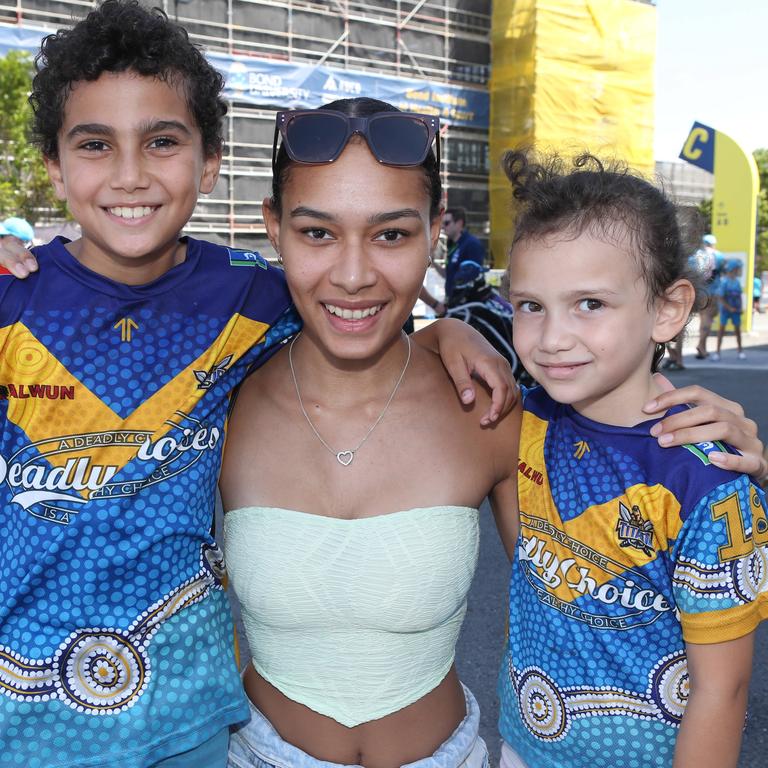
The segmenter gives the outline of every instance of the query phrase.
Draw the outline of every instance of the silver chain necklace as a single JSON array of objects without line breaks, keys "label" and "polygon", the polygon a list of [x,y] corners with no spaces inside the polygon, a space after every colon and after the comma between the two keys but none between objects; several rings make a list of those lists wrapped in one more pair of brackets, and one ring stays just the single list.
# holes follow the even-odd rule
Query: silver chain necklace
[{"label": "silver chain necklace", "polygon": [[356,453],[367,440],[383,418],[396,394],[406,373],[411,357],[411,342],[410,337],[406,335],[407,345],[407,355],[406,362],[391,394],[379,416],[358,444],[353,448],[336,452],[323,438],[315,427],[308,415],[303,404],[294,367],[292,353],[295,342],[300,334],[291,341],[289,348],[289,364],[294,386],[301,411],[313,432],[320,442],[329,452],[333,454],[339,463],[344,466],[349,466],[352,462]]}]

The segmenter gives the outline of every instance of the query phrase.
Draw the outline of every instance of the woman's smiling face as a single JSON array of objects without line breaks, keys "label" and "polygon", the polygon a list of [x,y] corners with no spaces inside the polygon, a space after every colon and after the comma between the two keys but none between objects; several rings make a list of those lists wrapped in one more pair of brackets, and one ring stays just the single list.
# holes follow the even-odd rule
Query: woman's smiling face
[{"label": "woman's smiling face", "polygon": [[292,164],[281,193],[282,214],[279,218],[265,200],[264,210],[269,236],[282,257],[288,283],[295,304],[304,321],[304,331],[331,355],[341,359],[365,359],[375,354],[397,335],[416,302],[432,250],[439,236],[440,216],[430,219],[430,199],[422,167],[390,167],[377,162],[362,139],[352,139],[338,159],[326,165]]}]

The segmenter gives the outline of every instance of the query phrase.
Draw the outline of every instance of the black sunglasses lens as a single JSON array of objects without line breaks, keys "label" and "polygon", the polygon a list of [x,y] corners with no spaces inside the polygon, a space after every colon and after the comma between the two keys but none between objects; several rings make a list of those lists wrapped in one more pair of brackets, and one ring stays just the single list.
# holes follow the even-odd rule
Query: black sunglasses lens
[{"label": "black sunglasses lens", "polygon": [[320,111],[310,114],[296,116],[288,122],[285,135],[287,148],[295,161],[307,163],[319,163],[326,162],[336,157],[344,146],[346,135],[346,121],[342,117]]},{"label": "black sunglasses lens", "polygon": [[426,157],[429,147],[430,139],[428,126],[421,120],[402,116],[393,115],[372,120],[369,125],[369,136],[371,147],[376,157],[385,164],[398,165],[415,165],[421,163]]}]

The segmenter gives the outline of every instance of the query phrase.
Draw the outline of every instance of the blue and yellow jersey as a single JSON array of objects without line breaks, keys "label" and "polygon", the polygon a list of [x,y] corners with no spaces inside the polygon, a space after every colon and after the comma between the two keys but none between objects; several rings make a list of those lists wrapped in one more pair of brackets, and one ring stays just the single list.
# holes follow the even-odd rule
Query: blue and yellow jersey
[{"label": "blue and yellow jersey", "polygon": [[5,556],[0,561],[0,767],[113,766],[137,768],[196,745],[249,714],[233,656],[233,633],[227,599],[221,587],[222,557],[210,534],[229,398],[234,387],[299,327],[282,274],[257,255],[188,239],[186,260],[149,285],[132,286],[116,283],[79,265],[59,239],[35,250],[41,269],[24,281],[0,273],[0,535]]},{"label": "blue and yellow jersey", "polygon": [[526,394],[518,473],[521,532],[511,577],[509,640],[499,679],[501,736],[532,766],[539,768],[659,768],[672,765],[675,738],[689,696],[685,643],[719,643],[749,634],[768,613],[768,526],[763,495],[746,476],[718,469],[706,457],[711,450],[726,450],[722,445],[709,443],[662,450],[648,432],[651,422],[632,427],[600,425],[553,401],[540,387]]}]

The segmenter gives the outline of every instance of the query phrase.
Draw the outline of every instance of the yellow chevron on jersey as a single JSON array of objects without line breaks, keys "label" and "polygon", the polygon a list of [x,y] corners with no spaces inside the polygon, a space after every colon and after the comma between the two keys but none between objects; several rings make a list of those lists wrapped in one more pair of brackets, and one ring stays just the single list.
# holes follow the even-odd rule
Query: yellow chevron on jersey
[{"label": "yellow chevron on jersey", "polygon": [[[571,586],[576,583],[603,585],[632,569],[650,562],[676,538],[681,528],[680,503],[669,490],[658,484],[651,486],[636,484],[627,488],[623,494],[606,502],[585,507],[577,517],[563,522],[558,513],[545,469],[544,442],[548,422],[527,411],[523,415],[523,430],[527,439],[521,443],[518,479],[521,528],[525,542],[521,547],[521,556],[536,559],[543,565],[548,590],[560,600],[567,602],[583,596]],[[622,508],[629,513],[636,512],[652,534],[653,545],[643,548],[624,546],[616,530]],[[615,524],[606,525],[607,519]],[[588,453],[582,460],[588,461]]]},{"label": "yellow chevron on jersey", "polygon": [[69,388],[76,388],[77,397],[72,399],[22,398],[8,398],[8,419],[24,431],[31,440],[36,442],[44,439],[54,431],[61,435],[79,431],[86,426],[83,422],[108,422],[110,418],[117,419],[113,411],[85,388],[80,383],[22,323],[2,329],[0,371],[0,385],[32,386],[47,383]]},{"label": "yellow chevron on jersey", "polygon": [[161,422],[162,417],[169,418],[177,409],[189,414],[206,390],[201,386],[199,378],[195,376],[195,371],[210,372],[228,358],[227,366],[235,365],[245,352],[251,349],[262,341],[269,326],[241,315],[237,314],[231,318],[214,343],[183,371],[137,408],[124,422],[126,428],[141,429],[142,424],[157,424],[152,438],[157,439],[166,433],[173,425],[167,422]]},{"label": "yellow chevron on jersey", "polygon": [[[157,440],[177,425],[172,417],[179,411],[190,413],[205,392],[195,371],[209,373],[224,359],[230,366],[262,339],[270,326],[235,313],[212,345],[173,379],[148,398],[124,420],[65,368],[22,322],[0,329],[0,348],[3,354],[0,364],[0,384],[9,383],[27,397],[8,397],[8,420],[22,429],[38,452],[54,467],[66,466],[73,452],[99,466],[109,467],[111,472],[118,471],[134,458],[140,445],[149,440]],[[42,382],[55,382],[58,391],[67,390],[73,393],[73,398],[28,397],[30,387],[40,387]]]}]

